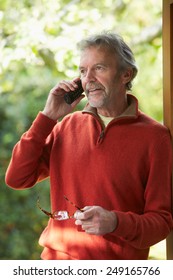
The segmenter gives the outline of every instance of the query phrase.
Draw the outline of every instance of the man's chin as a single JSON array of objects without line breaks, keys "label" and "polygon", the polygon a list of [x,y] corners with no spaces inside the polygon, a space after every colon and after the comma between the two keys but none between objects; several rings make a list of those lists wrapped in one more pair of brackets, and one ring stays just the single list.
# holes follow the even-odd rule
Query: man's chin
[{"label": "man's chin", "polygon": [[101,108],[103,105],[104,104],[102,100],[98,100],[90,99],[89,97],[88,101],[91,107],[97,108]]},{"label": "man's chin", "polygon": [[101,90],[97,90],[99,91],[90,92],[87,94],[87,98],[90,105],[91,106],[97,108],[99,108],[103,106],[105,102],[105,97],[102,91]]}]

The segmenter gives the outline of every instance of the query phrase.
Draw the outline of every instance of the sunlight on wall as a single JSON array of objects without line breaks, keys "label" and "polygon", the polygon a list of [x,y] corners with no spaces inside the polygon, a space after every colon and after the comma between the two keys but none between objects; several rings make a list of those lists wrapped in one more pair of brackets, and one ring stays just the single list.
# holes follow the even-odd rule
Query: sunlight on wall
[{"label": "sunlight on wall", "polygon": [[164,240],[151,247],[150,252],[149,258],[152,259],[162,260],[166,260],[166,240]]}]

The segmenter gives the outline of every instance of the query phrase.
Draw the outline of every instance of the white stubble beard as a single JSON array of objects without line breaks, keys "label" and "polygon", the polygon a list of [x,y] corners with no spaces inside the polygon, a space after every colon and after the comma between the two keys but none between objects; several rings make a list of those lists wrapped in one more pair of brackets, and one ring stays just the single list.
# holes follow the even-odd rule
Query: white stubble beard
[{"label": "white stubble beard", "polygon": [[99,94],[98,95],[100,96],[97,96],[97,93],[96,96],[90,96],[90,93],[87,95],[88,101],[91,107],[98,108],[104,107],[103,106],[105,103],[105,96],[104,92]]}]

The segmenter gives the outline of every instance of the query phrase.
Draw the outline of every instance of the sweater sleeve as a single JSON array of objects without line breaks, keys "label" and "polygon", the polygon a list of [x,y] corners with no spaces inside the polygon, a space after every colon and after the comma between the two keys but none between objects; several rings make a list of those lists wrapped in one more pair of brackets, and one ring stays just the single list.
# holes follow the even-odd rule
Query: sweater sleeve
[{"label": "sweater sleeve", "polygon": [[45,116],[40,112],[27,132],[23,134],[19,142],[15,146],[13,150],[11,160],[7,169],[6,174],[5,180],[7,185],[15,189],[22,189],[32,187],[36,182],[44,179],[49,176],[49,159],[50,151],[53,139],[53,134],[51,133],[53,129],[56,124],[56,122],[52,120]]},{"label": "sweater sleeve", "polygon": [[173,227],[173,223],[171,209],[171,184],[172,162],[172,149],[169,134],[167,134],[153,150],[150,156],[150,170],[147,183],[145,189],[144,195],[145,205],[144,213],[139,214],[131,212],[123,212],[114,210],[117,216],[118,222],[117,228],[112,233],[105,235],[105,238],[112,241],[115,236],[127,242],[132,246],[136,248],[142,249],[147,248],[157,243],[167,237]]}]

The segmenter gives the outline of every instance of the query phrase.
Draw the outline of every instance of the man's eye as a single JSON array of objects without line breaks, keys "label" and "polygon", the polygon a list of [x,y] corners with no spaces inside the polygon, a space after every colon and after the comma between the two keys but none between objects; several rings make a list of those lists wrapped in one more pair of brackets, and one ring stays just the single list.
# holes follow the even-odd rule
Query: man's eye
[{"label": "man's eye", "polygon": [[81,69],[80,71],[80,75],[83,76],[85,75],[86,71],[85,69]]},{"label": "man's eye", "polygon": [[96,70],[103,70],[104,69],[103,66],[98,65],[97,67],[96,65]]}]

